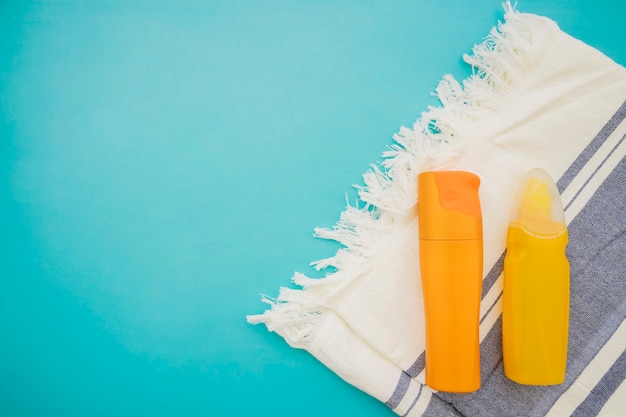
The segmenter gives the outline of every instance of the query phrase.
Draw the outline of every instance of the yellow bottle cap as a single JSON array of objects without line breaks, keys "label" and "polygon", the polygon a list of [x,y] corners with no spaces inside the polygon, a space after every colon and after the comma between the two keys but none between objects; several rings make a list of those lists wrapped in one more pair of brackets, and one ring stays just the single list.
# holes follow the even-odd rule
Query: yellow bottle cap
[{"label": "yellow bottle cap", "polygon": [[532,234],[544,237],[556,236],[566,230],[565,217],[563,208],[558,190],[550,175],[544,170],[540,168],[535,168],[528,172],[522,181],[517,193],[513,209],[511,220],[511,224],[514,224]]}]

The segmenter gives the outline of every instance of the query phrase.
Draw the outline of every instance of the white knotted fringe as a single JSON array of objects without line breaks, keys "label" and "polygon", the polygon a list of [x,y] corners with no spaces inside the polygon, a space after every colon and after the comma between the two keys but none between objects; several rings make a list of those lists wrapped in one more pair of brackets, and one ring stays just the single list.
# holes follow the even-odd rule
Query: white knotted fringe
[{"label": "white knotted fringe", "polygon": [[534,69],[527,66],[536,64],[540,57],[530,56],[544,50],[535,46],[549,41],[551,34],[558,29],[554,22],[532,15],[518,13],[508,1],[504,6],[506,23],[499,23],[481,44],[475,45],[471,55],[465,55],[464,60],[473,67],[473,74],[461,84],[450,75],[445,75],[434,92],[443,106],[428,108],[414,124],[412,129],[403,127],[394,136],[395,143],[383,154],[384,161],[363,175],[364,186],[357,187],[362,207],[348,206],[333,229],[315,229],[315,236],[336,241],[344,246],[333,257],[311,263],[317,270],[334,269],[320,279],[313,279],[296,272],[291,280],[302,289],[281,288],[276,300],[263,295],[263,300],[272,307],[260,315],[251,315],[246,318],[252,324],[264,323],[270,331],[278,333],[293,347],[306,349],[332,306],[331,300],[338,296],[349,284],[377,266],[397,238],[409,227],[415,227],[417,191],[417,174],[422,171],[442,168],[463,154],[474,141],[463,141],[478,123],[486,121],[509,100],[514,99],[514,92]]}]

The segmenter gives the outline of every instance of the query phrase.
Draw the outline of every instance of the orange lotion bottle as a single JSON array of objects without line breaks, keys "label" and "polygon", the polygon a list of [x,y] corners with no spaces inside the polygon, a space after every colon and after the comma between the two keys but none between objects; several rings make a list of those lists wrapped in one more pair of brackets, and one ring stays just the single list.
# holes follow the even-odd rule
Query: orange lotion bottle
[{"label": "orange lotion bottle", "polygon": [[504,281],[502,322],[504,369],[506,377],[518,383],[533,385],[551,385],[563,383],[565,377],[568,337],[570,285],[570,270],[565,251],[568,239],[564,213],[558,190],[552,179],[546,171],[537,168],[530,171],[523,180],[517,195],[507,237],[507,251],[504,263]]},{"label": "orange lotion bottle", "polygon": [[425,312],[426,336],[426,355],[425,360],[426,384],[435,390],[462,393],[475,391],[480,388],[479,316],[483,267],[482,216],[478,192],[480,181],[478,176],[464,171],[432,171],[418,174],[418,205],[420,266]]}]

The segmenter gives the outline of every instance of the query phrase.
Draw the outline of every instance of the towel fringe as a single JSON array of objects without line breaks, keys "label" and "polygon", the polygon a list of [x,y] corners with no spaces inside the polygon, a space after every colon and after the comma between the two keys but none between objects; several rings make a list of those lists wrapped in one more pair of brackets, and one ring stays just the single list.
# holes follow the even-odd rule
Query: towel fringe
[{"label": "towel fringe", "polygon": [[440,168],[460,155],[468,145],[459,138],[466,129],[480,121],[488,120],[504,100],[512,99],[512,91],[519,86],[532,70],[526,63],[537,61],[528,55],[537,53],[536,45],[548,40],[557,27],[554,22],[538,16],[519,13],[509,1],[503,4],[505,20],[494,27],[482,43],[474,46],[471,54],[464,56],[464,61],[472,66],[473,73],[461,84],[450,75],[445,75],[434,92],[441,103],[441,107],[430,106],[413,125],[411,129],[403,126],[394,136],[394,143],[382,155],[384,160],[363,175],[364,186],[356,186],[360,202],[355,206],[348,205],[333,229],[315,228],[314,235],[319,238],[333,240],[344,246],[332,257],[311,263],[318,270],[332,269],[324,278],[314,279],[296,272],[291,280],[302,289],[281,288],[276,299],[264,296],[262,300],[271,306],[262,314],[246,316],[251,324],[264,323],[268,329],[281,335],[293,348],[307,348],[325,317],[332,309],[332,298],[345,287],[368,271],[388,245],[394,228],[406,228],[415,218],[415,208],[417,197],[417,174],[422,171]]}]

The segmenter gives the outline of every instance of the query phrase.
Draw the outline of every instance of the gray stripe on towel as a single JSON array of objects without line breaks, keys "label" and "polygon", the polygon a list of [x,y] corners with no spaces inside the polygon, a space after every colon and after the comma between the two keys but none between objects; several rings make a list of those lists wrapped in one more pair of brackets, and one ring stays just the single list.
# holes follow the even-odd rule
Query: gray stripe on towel
[{"label": "gray stripe on towel", "polygon": [[498,278],[503,272],[504,264],[505,252],[503,252],[484,279],[482,283],[482,293],[481,300],[485,297]]},{"label": "gray stripe on towel", "polygon": [[411,377],[405,372],[402,372],[400,376],[399,380],[391,397],[385,404],[392,410],[396,408],[400,403],[404,397],[409,387],[411,381]]},{"label": "gray stripe on towel", "polygon": [[424,386],[420,384],[420,387],[418,392],[415,398],[410,406],[402,417],[406,417],[409,414],[416,404],[422,393]]},{"label": "gray stripe on towel", "polygon": [[626,117],[626,100],[619,108],[617,111],[601,129],[598,133],[563,175],[557,183],[557,188],[561,194],[573,180],[576,176],[607,139]]},{"label": "gray stripe on towel", "polygon": [[572,417],[588,417],[597,416],[600,412],[602,408],[619,386],[626,378],[626,349],[599,382],[593,389],[586,398],[577,408],[572,415]]},{"label": "gray stripe on towel", "polygon": [[406,370],[406,373],[413,378],[414,378],[424,369],[425,365],[425,352],[422,352],[420,356],[418,358],[410,368]]},{"label": "gray stripe on towel", "polygon": [[567,210],[571,206],[591,180],[596,174],[604,165],[606,162],[612,155],[618,147],[619,147],[626,137],[626,135],[624,135],[607,155],[593,172],[586,180],[580,189],[576,193],[572,199],[567,205],[564,210]]}]

